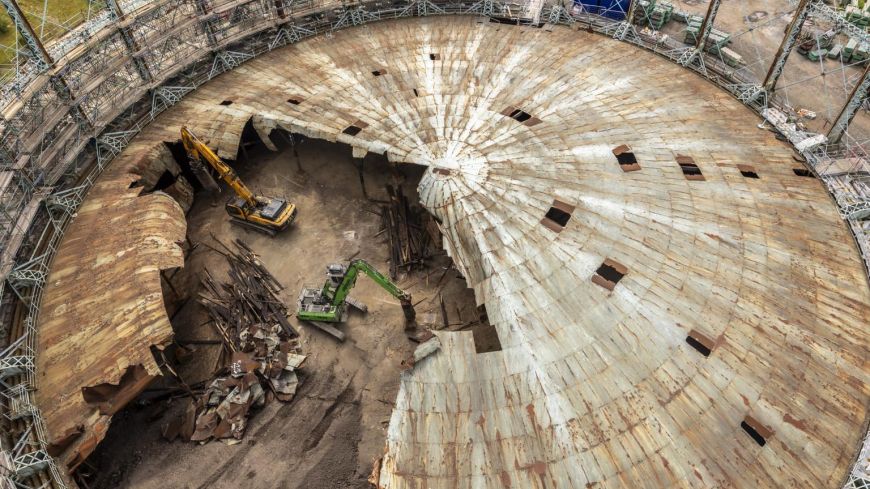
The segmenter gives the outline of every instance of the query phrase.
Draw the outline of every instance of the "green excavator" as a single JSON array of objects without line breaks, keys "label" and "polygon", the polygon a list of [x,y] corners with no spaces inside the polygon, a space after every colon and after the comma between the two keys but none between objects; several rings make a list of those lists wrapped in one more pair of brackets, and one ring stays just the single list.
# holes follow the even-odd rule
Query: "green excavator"
[{"label": "green excavator", "polygon": [[340,264],[332,264],[327,267],[327,279],[322,288],[312,287],[304,287],[299,297],[297,319],[309,322],[340,340],[344,340],[345,334],[328,323],[337,323],[345,321],[348,305],[367,313],[367,307],[349,296],[350,291],[354,286],[360,272],[364,273],[393,296],[399,299],[406,319],[406,327],[412,327],[416,316],[412,302],[411,295],[401,289],[367,262],[361,259],[355,259],[347,266]]}]

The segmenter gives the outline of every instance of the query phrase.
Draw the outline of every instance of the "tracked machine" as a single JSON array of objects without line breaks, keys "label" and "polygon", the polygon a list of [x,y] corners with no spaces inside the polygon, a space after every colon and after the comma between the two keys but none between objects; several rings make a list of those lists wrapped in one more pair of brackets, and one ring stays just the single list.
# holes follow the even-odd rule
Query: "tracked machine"
[{"label": "tracked machine", "polygon": [[297,216],[297,210],[295,205],[283,199],[255,195],[240,179],[236,172],[203,142],[185,127],[181,127],[181,139],[188,156],[192,162],[200,164],[207,164],[216,171],[222,180],[235,192],[236,196],[232,198],[226,203],[225,208],[233,223],[265,233],[272,236],[290,226]]},{"label": "tracked machine", "polygon": [[344,340],[345,334],[329,323],[339,323],[345,321],[348,306],[356,308],[363,312],[367,312],[367,307],[349,296],[351,289],[355,286],[358,276],[362,272],[400,301],[406,321],[406,328],[413,327],[416,315],[410,294],[406,293],[364,260],[357,259],[350,262],[347,266],[340,264],[332,264],[327,267],[327,280],[321,288],[313,287],[304,287],[299,297],[297,318],[310,323],[340,340]]}]

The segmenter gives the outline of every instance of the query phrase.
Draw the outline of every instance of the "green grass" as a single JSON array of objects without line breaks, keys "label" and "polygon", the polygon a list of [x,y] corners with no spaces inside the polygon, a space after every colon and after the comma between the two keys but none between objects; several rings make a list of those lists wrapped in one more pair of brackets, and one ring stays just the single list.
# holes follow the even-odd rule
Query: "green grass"
[{"label": "green grass", "polygon": [[[45,26],[42,25],[42,15],[45,4],[45,0],[18,0],[19,5],[25,13],[32,27],[38,34],[42,32],[42,41],[47,44],[51,40],[61,36],[71,28],[83,22],[87,18],[89,0],[48,0],[47,5]],[[0,43],[9,47],[0,49],[0,71],[8,70],[14,59],[14,48],[16,33],[10,18],[4,9],[0,8],[0,31],[6,26],[5,32],[0,32]],[[96,1],[91,8],[91,16],[105,6],[103,1]]]}]

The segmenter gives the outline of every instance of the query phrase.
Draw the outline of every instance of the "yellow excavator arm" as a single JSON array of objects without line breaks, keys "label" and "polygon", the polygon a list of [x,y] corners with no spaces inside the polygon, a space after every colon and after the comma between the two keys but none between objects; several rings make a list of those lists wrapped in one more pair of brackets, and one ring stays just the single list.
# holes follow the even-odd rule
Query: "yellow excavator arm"
[{"label": "yellow excavator arm", "polygon": [[183,145],[189,157],[198,161],[206,163],[216,171],[224,182],[241,198],[247,202],[250,206],[257,206],[257,200],[255,196],[241,180],[233,169],[229,166],[203,142],[198,138],[186,127],[181,127],[181,137]]},{"label": "yellow excavator arm", "polygon": [[225,208],[230,217],[232,222],[242,226],[255,229],[273,236],[278,232],[289,227],[295,219],[297,214],[296,206],[285,199],[276,197],[257,196],[242,182],[236,172],[203,142],[199,139],[186,127],[181,127],[181,134],[182,143],[190,159],[202,164],[207,164],[215,170],[226,184],[236,193],[237,197],[230,199]]}]

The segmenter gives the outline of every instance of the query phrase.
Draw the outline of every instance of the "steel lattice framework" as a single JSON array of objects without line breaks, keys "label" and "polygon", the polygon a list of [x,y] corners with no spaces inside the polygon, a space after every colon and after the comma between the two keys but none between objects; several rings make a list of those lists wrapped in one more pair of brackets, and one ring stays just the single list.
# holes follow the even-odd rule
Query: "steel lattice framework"
[{"label": "steel lattice framework", "polygon": [[[209,80],[265,52],[314,36],[379,20],[428,15],[479,15],[522,24],[578,24],[596,32],[650,50],[703,76],[740,99],[786,137],[805,158],[809,169],[824,181],[855,237],[866,264],[870,263],[870,235],[864,220],[870,215],[870,202],[856,190],[867,183],[868,162],[859,138],[849,134],[849,124],[866,102],[870,81],[867,70],[856,81],[828,134],[809,133],[793,123],[793,111],[779,95],[777,84],[807,17],[824,18],[855,39],[870,41],[870,36],[819,0],[801,0],[766,76],[755,80],[705,49],[721,2],[712,0],[695,45],[687,45],[635,25],[639,15],[635,4],[616,21],[611,12],[593,12],[560,3],[489,0],[460,2],[436,0],[396,0],[392,2],[344,2],[324,0],[109,0],[108,7],[52,43],[44,45],[15,0],[1,0],[27,49],[12,78],[0,90],[0,299],[0,323],[9,328],[10,346],[0,353],[0,393],[4,413],[18,440],[13,447],[0,447],[0,453],[14,470],[0,475],[23,487],[41,487],[47,479],[53,487],[66,487],[65,477],[48,456],[43,424],[29,394],[36,385],[34,366],[37,314],[49,266],[66,227],[101,172],[154,117]],[[866,458],[870,445],[868,440],[845,487],[870,487]],[[826,172],[836,161],[855,161],[849,171]],[[10,311],[15,303],[25,306],[24,320],[14,323]]]}]

